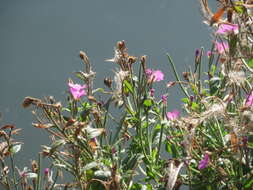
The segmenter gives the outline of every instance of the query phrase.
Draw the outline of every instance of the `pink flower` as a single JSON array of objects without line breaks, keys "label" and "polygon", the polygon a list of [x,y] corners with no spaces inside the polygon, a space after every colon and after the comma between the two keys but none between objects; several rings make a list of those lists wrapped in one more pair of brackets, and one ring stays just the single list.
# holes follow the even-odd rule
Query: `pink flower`
[{"label": "pink flower", "polygon": [[162,95],[162,101],[165,106],[167,102],[167,95]]},{"label": "pink flower", "polygon": [[218,34],[230,34],[232,33],[237,34],[239,32],[238,29],[238,25],[236,24],[220,24],[220,25],[217,31],[215,32]]},{"label": "pink flower", "polygon": [[171,112],[167,112],[167,114],[166,115],[168,120],[173,120],[177,119],[180,115],[180,112],[177,110],[175,109]]},{"label": "pink flower", "polygon": [[44,175],[47,176],[48,176],[48,175],[50,171],[50,169],[49,168],[45,168],[44,171]]},{"label": "pink flower", "polygon": [[229,48],[229,46],[227,42],[220,42],[222,43],[218,42],[215,42],[215,47],[219,54],[221,54],[225,53],[225,50],[226,52]]},{"label": "pink flower", "polygon": [[199,162],[198,169],[201,170],[207,167],[208,164],[210,160],[209,156],[210,155],[206,153],[204,156],[204,158]]},{"label": "pink flower", "polygon": [[153,97],[154,97],[155,91],[154,87],[153,89],[152,87],[150,90],[150,96]]},{"label": "pink flower", "polygon": [[68,84],[70,92],[75,100],[77,100],[81,98],[83,96],[87,94],[85,90],[83,90],[87,87],[86,85],[82,85],[76,84],[69,82]]},{"label": "pink flower", "polygon": [[252,106],[253,102],[253,89],[247,97],[246,101],[245,106],[249,107]]},{"label": "pink flower", "polygon": [[153,81],[154,82],[158,82],[162,80],[164,80],[164,76],[163,72],[162,72],[159,70],[146,69],[146,71],[145,71],[148,78],[148,79]]},{"label": "pink flower", "polygon": [[212,53],[209,49],[209,52],[208,50],[206,54],[209,59],[210,57],[212,54]]},{"label": "pink flower", "polygon": [[157,80],[157,82],[163,80],[164,80],[164,74],[159,70],[155,70],[157,71],[153,71],[152,75],[154,78],[155,83]]},{"label": "pink flower", "polygon": [[147,76],[150,77],[151,76],[153,72],[152,69],[148,69],[150,68],[146,69],[146,71],[145,71]]}]

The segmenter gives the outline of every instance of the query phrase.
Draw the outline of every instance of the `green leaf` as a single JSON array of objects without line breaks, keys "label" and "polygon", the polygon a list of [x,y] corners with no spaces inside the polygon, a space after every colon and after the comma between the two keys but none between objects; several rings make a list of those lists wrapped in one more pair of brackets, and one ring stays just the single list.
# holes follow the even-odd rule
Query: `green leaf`
[{"label": "green leaf", "polygon": [[209,72],[210,72],[211,75],[214,76],[216,70],[216,66],[214,65],[212,65]]},{"label": "green leaf", "polygon": [[103,182],[97,181],[91,181],[91,183],[89,185],[88,190],[92,190],[97,189],[102,190],[106,190],[106,188],[104,184],[101,183]]},{"label": "green leaf", "polygon": [[253,59],[247,61],[247,65],[251,68],[253,68]]},{"label": "green leaf", "polygon": [[240,14],[243,14],[245,10],[243,6],[237,5],[238,6],[234,6],[235,11]]},{"label": "green leaf", "polygon": [[157,154],[158,153],[157,149],[153,149],[152,152],[152,159],[155,160],[156,160]]},{"label": "green leaf", "polygon": [[147,190],[152,190],[152,185],[151,184],[147,184],[146,189]]},{"label": "green leaf", "polygon": [[158,123],[155,127],[155,130],[160,130],[161,129],[161,125],[159,124]]},{"label": "green leaf", "polygon": [[237,41],[237,35],[231,35],[231,38],[229,42],[229,52],[231,56],[234,56],[237,50],[236,48],[237,44],[238,39]]},{"label": "green leaf", "polygon": [[199,106],[196,102],[192,102],[191,108],[193,108],[191,109],[195,111],[199,110]]},{"label": "green leaf", "polygon": [[141,190],[142,188],[142,184],[138,183],[137,183],[133,184],[133,186],[131,188],[131,190]]},{"label": "green leaf", "polygon": [[167,142],[165,149],[166,147],[166,151],[171,155],[172,155],[172,158],[177,158],[179,156],[177,152],[176,147],[174,144],[168,143]]},{"label": "green leaf", "polygon": [[244,188],[249,189],[247,188],[252,188],[253,186],[253,178],[250,178],[247,180],[246,181],[244,184]]},{"label": "green leaf", "polygon": [[172,148],[170,143],[166,143],[166,144],[165,148],[168,153],[171,154],[172,154]]},{"label": "green leaf", "polygon": [[198,94],[198,88],[194,85],[192,83],[191,88],[194,94]]},{"label": "green leaf", "polygon": [[17,145],[12,146],[11,151],[14,155],[15,154],[21,150],[21,144],[17,144]]},{"label": "green leaf", "polygon": [[150,99],[146,99],[145,101],[144,99],[143,105],[147,107],[151,107],[153,104],[152,100]]},{"label": "green leaf", "polygon": [[133,88],[131,84],[126,80],[124,80],[124,84],[123,82],[125,89],[126,87],[126,92],[134,93],[133,92]]},{"label": "green leaf", "polygon": [[186,104],[189,104],[190,100],[189,102],[189,98],[185,97],[186,98],[182,98],[181,101]]}]

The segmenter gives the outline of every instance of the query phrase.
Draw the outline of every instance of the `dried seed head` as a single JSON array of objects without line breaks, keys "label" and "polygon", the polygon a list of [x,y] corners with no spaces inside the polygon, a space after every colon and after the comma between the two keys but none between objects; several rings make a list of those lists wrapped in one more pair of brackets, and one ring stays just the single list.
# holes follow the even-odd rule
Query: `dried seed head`
[{"label": "dried seed head", "polygon": [[23,105],[24,108],[28,107],[32,104],[35,105],[33,104],[37,104],[41,102],[41,100],[36,98],[30,97],[25,97],[25,98],[22,105]]},{"label": "dried seed head", "polygon": [[95,103],[97,102],[94,96],[89,96],[87,97],[89,101],[91,101]]},{"label": "dried seed head", "polygon": [[137,61],[137,57],[131,56],[129,56],[128,59],[128,63],[132,64],[136,62]]},{"label": "dried seed head", "polygon": [[37,173],[38,169],[38,164],[34,159],[31,164],[32,164],[32,171],[35,173]]},{"label": "dried seed head", "polygon": [[1,127],[1,130],[10,129],[11,130],[15,128],[15,126],[13,125],[7,124],[9,125],[4,125],[6,126]]},{"label": "dried seed head", "polygon": [[124,50],[126,48],[125,43],[125,42],[123,39],[122,41],[118,41],[117,44],[117,48],[120,50]]},{"label": "dried seed head", "polygon": [[5,131],[1,130],[0,131],[0,137],[2,137],[2,136],[6,139],[4,140],[9,140],[10,137],[9,137]]},{"label": "dried seed head", "polygon": [[227,19],[229,23],[232,23],[233,13],[234,10],[231,8],[230,7],[227,11]]},{"label": "dried seed head", "polygon": [[9,154],[8,147],[9,146],[7,142],[1,142],[0,145],[0,150],[1,154],[6,155],[8,155]]},{"label": "dried seed head", "polygon": [[168,82],[167,84],[167,88],[173,87],[176,83],[175,81],[171,82]]},{"label": "dried seed head", "polygon": [[242,71],[232,71],[228,73],[228,77],[230,85],[231,84],[236,84],[238,86],[242,85],[246,79],[246,77],[245,72],[241,70]]},{"label": "dried seed head", "polygon": [[62,107],[61,102],[58,102],[54,104],[54,106],[60,109]]},{"label": "dried seed head", "polygon": [[188,81],[189,81],[189,77],[190,73],[188,72],[183,72],[182,74],[185,80]]},{"label": "dried seed head", "polygon": [[112,84],[112,79],[108,78],[105,78],[104,80],[104,84],[109,88],[111,88]]},{"label": "dried seed head", "polygon": [[92,139],[88,141],[88,143],[93,153],[96,152],[97,148],[98,148],[97,143],[95,138],[92,138]]},{"label": "dried seed head", "polygon": [[23,129],[15,129],[11,131],[11,135],[15,134],[15,135],[20,133],[18,132],[22,130]]},{"label": "dried seed head", "polygon": [[48,99],[50,103],[50,104],[54,104],[55,102],[55,100],[53,96],[49,96]]},{"label": "dried seed head", "polygon": [[142,55],[140,59],[142,64],[145,64],[147,57],[145,54],[143,57]]},{"label": "dried seed head", "polygon": [[82,60],[86,60],[85,59],[87,56],[85,52],[81,51],[80,51],[79,55]]},{"label": "dried seed head", "polygon": [[131,137],[126,131],[124,134],[124,138],[128,141]]},{"label": "dried seed head", "polygon": [[5,174],[6,176],[9,172],[9,167],[7,166],[6,165],[3,169],[4,176]]},{"label": "dried seed head", "polygon": [[35,128],[46,129],[53,127],[54,125],[49,123],[45,124],[41,123],[32,123],[32,124]]}]

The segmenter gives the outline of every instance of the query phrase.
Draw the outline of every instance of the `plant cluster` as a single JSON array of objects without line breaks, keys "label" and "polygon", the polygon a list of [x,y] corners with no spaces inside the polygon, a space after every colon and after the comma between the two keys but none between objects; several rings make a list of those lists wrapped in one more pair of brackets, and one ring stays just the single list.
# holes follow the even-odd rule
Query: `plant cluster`
[{"label": "plant cluster", "polygon": [[[209,7],[207,0],[199,0],[207,24],[213,28],[212,48],[205,53],[203,48],[196,49],[194,67],[182,73],[182,77],[177,73],[175,65],[171,57],[167,54],[168,59],[175,77],[175,81],[169,81],[166,86],[167,93],[158,98],[154,86],[164,79],[164,73],[159,70],[149,68],[146,56],[137,57],[129,55],[124,41],[117,42],[112,59],[105,60],[115,63],[114,78],[108,77],[104,79],[105,88],[94,88],[93,83],[96,74],[92,69],[89,59],[84,52],[80,51],[80,57],[83,62],[84,70],[75,74],[82,81],[80,85],[69,78],[67,104],[63,105],[52,97],[41,99],[30,97],[26,97],[23,103],[24,107],[33,106],[35,119],[33,126],[45,131],[50,135],[51,144],[42,146],[38,162],[33,160],[30,170],[26,166],[21,172],[15,165],[14,155],[21,149],[21,143],[13,140],[12,136],[20,131],[13,126],[6,125],[0,129],[0,148],[1,176],[0,181],[3,189],[27,190],[76,189],[88,190],[95,189],[117,190],[124,189],[134,190],[155,189],[166,190],[179,189],[185,185],[190,189],[253,189],[253,135],[252,131],[253,123],[253,90],[252,86],[253,78],[253,38],[252,27],[253,21],[252,14],[253,2],[248,0],[239,1],[225,0],[218,0],[218,10],[213,13]],[[167,99],[170,98],[169,91],[178,85],[184,95],[182,99],[182,110],[167,110]],[[59,177],[67,174],[73,177],[69,182],[58,183]],[[52,161],[50,167],[46,168],[41,167],[42,158],[48,158]]]}]

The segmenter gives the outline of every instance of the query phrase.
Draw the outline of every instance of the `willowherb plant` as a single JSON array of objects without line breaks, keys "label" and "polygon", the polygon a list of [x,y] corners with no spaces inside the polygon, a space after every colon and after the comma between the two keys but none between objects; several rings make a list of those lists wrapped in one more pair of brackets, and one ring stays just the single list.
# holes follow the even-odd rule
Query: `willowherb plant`
[{"label": "willowherb plant", "polygon": [[[33,161],[30,171],[26,166],[23,170],[15,169],[14,156],[21,148],[21,143],[14,141],[11,136],[19,131],[12,126],[8,125],[0,128],[1,142],[0,146],[1,176],[1,184],[4,189],[34,189],[38,190],[47,189],[104,189],[108,190],[131,189],[163,189],[168,190],[179,189],[185,185],[190,189],[253,189],[253,175],[252,171],[253,163],[253,137],[252,133],[253,119],[253,89],[251,84],[253,80],[252,33],[252,11],[253,5],[251,1],[218,0],[219,7],[214,14],[209,7],[207,0],[200,0],[205,22],[213,28],[213,41],[211,50],[206,52],[208,59],[204,59],[204,52],[203,48],[196,50],[194,68],[184,72],[181,79],[170,56],[166,55],[177,80],[169,81],[165,87],[168,91],[174,86],[178,84],[185,96],[182,100],[182,114],[176,109],[168,111],[167,104],[168,92],[158,99],[153,85],[165,79],[162,71],[149,68],[146,56],[136,57],[129,55],[124,41],[119,41],[116,45],[113,58],[106,60],[115,63],[114,79],[108,77],[104,79],[105,89],[101,88],[95,89],[92,84],[96,74],[92,69],[90,61],[84,52],[80,52],[80,57],[83,62],[84,70],[75,73],[83,84],[78,84],[69,79],[68,84],[69,92],[66,106],[49,97],[43,100],[31,97],[26,97],[23,103],[24,107],[33,106],[36,121],[32,126],[48,132],[52,140],[51,144],[42,146],[38,162]],[[42,157],[52,160],[50,167],[43,169],[40,165]],[[73,176],[70,181],[63,183],[58,183],[58,177],[66,174]],[[207,71],[203,72],[202,64],[207,64]],[[6,163],[7,158],[11,160],[10,168]]]}]

